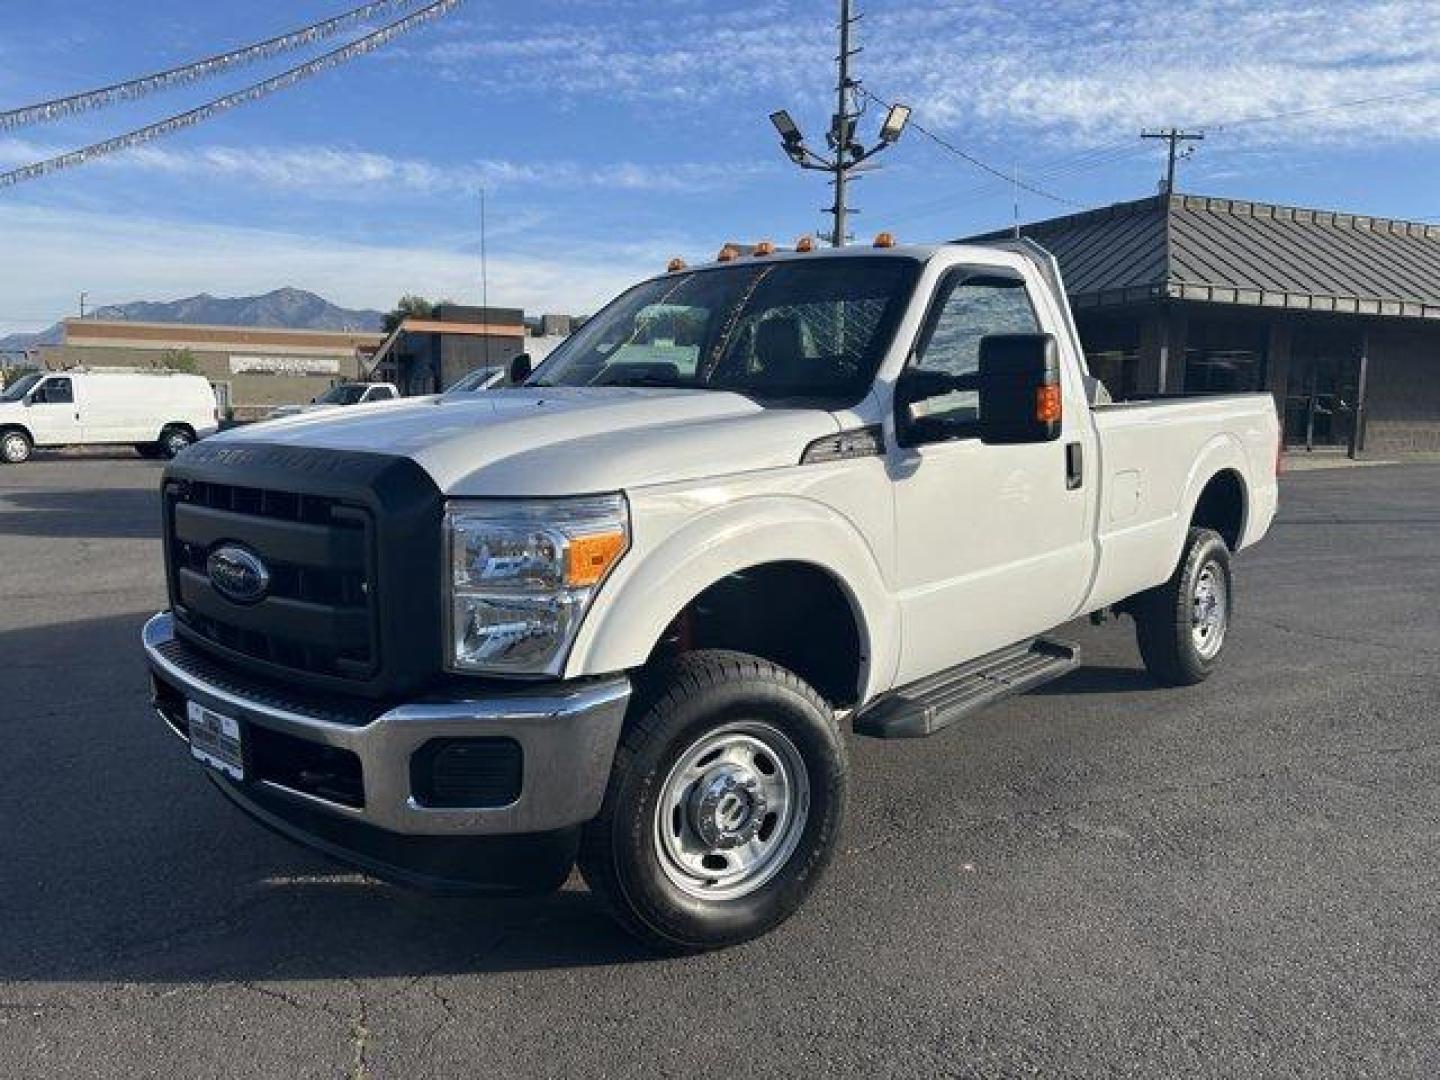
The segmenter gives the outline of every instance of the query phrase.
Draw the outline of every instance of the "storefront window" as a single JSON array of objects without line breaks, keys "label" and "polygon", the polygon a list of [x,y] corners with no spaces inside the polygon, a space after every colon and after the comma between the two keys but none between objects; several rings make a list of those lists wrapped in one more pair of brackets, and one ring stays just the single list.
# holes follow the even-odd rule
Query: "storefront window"
[{"label": "storefront window", "polygon": [[1262,323],[1191,319],[1186,336],[1184,390],[1188,393],[1228,393],[1258,391],[1265,387],[1267,348],[1267,326]]}]

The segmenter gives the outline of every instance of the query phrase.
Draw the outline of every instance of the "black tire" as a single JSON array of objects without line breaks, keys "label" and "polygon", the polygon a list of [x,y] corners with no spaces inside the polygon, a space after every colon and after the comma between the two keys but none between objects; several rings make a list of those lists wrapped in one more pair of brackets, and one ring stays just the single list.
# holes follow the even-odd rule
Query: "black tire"
[{"label": "black tire", "polygon": [[[739,944],[772,930],[796,911],[818,884],[835,851],[846,802],[848,767],[843,739],[832,710],[810,686],[787,670],[750,655],[719,650],[691,652],[644,677],[618,748],[601,812],[583,831],[578,864],[589,886],[622,925],[650,948],[666,953],[691,953]],[[661,822],[692,820],[685,811],[657,817],[659,801],[677,786],[667,783],[674,768],[708,738],[748,737],[751,733],[796,753],[808,787],[808,808],[803,820],[796,816],[791,827],[776,823],[768,841],[779,845],[767,877],[755,873],[753,890],[733,898],[698,896],[675,882],[686,872],[665,853]],[[748,814],[759,823],[751,838],[762,838],[768,817],[756,817],[756,804],[748,804]],[[706,888],[699,880],[686,882],[690,890]],[[763,753],[751,760],[763,772]],[[685,805],[699,807],[693,790]]]},{"label": "black tire", "polygon": [[152,460],[160,458],[163,452],[159,443],[136,443],[134,448],[138,455],[143,458]]},{"label": "black tire", "polygon": [[167,459],[172,459],[195,442],[195,435],[190,429],[182,425],[168,425],[161,433],[158,445],[160,449],[160,455]]},{"label": "black tire", "polygon": [[33,442],[24,430],[14,429],[8,429],[0,433],[0,463],[9,464],[21,464],[29,460],[33,451]]},{"label": "black tire", "polygon": [[[1209,677],[1221,659],[1234,609],[1234,594],[1228,547],[1216,531],[1191,527],[1178,566],[1169,581],[1134,598],[1131,607],[1136,623],[1138,645],[1147,670],[1156,681],[1169,686],[1194,685]],[[1197,611],[1202,607],[1217,620],[1207,629],[1197,624]],[[1197,597],[1197,589],[1203,593],[1203,576],[1209,574],[1211,584],[1210,601]],[[1213,598],[1218,595],[1218,608]]]}]

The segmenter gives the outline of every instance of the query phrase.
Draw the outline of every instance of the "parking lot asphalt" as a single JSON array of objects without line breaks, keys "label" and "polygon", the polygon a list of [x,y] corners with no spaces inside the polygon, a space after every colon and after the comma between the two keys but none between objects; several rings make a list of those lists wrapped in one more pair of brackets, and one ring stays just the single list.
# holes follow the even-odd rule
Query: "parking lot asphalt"
[{"label": "parking lot asphalt", "polygon": [[855,793],[842,851],[821,893],[781,931],[743,948],[681,961],[648,958],[603,917],[579,882],[542,901],[437,900],[347,873],[255,827],[221,799],[149,710],[137,633],[164,598],[157,540],[159,465],[122,456],[44,459],[0,474],[0,1076],[832,1076],[836,1075],[1437,1076],[1440,1057],[1440,465],[1304,473],[1284,480],[1282,514],[1267,542],[1237,560],[1239,609],[1222,671],[1201,687],[1161,691],[1144,678],[1128,621],[1065,630],[1083,646],[1088,666],[1043,690],[1001,704],[926,742],[851,741]]}]

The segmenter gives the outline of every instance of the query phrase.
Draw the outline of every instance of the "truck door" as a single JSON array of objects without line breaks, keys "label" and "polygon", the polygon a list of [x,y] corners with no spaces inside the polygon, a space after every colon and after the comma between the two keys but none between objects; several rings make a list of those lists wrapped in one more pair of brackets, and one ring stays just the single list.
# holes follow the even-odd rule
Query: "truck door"
[{"label": "truck door", "polygon": [[77,400],[75,380],[67,376],[51,376],[39,383],[31,393],[25,419],[36,445],[70,445],[82,443],[83,435],[80,414],[80,404]]},{"label": "truck door", "polygon": [[[1065,355],[1066,388],[1061,437],[1053,442],[988,446],[979,441],[979,392],[961,390],[919,405],[925,419],[921,445],[893,448],[892,472],[895,477],[897,580],[903,619],[903,649],[898,680],[904,683],[1040,633],[1073,617],[1087,592],[1095,558],[1087,518],[1087,488],[1095,485],[1083,470],[1083,456],[1093,445],[1093,432],[1072,356]],[[942,277],[908,364],[961,375],[978,371],[980,338],[993,333],[1028,333],[1058,329],[1043,324],[1023,275],[1009,268],[954,268]]]}]

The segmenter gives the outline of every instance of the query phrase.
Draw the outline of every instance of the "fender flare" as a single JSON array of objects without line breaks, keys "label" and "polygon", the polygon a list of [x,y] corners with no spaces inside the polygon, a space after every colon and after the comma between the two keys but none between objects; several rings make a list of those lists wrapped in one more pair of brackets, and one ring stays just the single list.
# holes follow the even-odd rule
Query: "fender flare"
[{"label": "fender flare", "polygon": [[1173,541],[1169,565],[1174,566],[1178,564],[1189,528],[1202,494],[1211,481],[1222,472],[1230,471],[1236,474],[1240,485],[1242,499],[1240,537],[1244,537],[1250,520],[1252,495],[1247,475],[1249,464],[1243,445],[1237,437],[1229,433],[1222,433],[1215,436],[1203,446],[1196,456],[1186,477],[1178,520],[1179,527]]},{"label": "fender flare", "polygon": [[809,499],[779,495],[745,498],[701,512],[636,559],[622,561],[612,579],[606,582],[581,628],[566,664],[566,678],[627,670],[642,666],[675,616],[706,589],[730,574],[777,562],[803,563],[830,574],[850,603],[859,636],[862,668],[857,689],[862,702],[890,684],[898,663],[900,639],[899,610],[869,546],[854,525],[833,510]]}]

